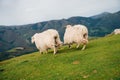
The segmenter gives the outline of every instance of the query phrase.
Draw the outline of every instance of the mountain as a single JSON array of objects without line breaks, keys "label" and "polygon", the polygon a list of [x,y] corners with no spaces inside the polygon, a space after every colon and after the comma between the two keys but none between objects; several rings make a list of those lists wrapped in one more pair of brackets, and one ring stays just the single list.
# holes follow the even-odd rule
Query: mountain
[{"label": "mountain", "polygon": [[[115,13],[104,13],[97,15],[89,17],[82,17],[78,16],[69,18],[68,19],[54,20],[47,21],[31,24],[16,26],[0,26],[0,59],[8,58],[21,55],[22,54],[27,53],[38,50],[36,49],[34,44],[31,44],[31,36],[36,33],[39,32],[41,32],[45,30],[50,29],[50,28],[55,29],[59,32],[61,40],[63,40],[63,38],[65,30],[65,26],[69,24],[73,25],[76,24],[81,24],[86,25],[89,31],[89,36],[94,37],[101,37],[106,35],[112,32],[114,29],[119,28],[120,28],[120,11],[119,11]],[[15,49],[19,47],[25,48],[22,50],[17,50]]]},{"label": "mountain", "polygon": [[89,41],[89,44],[84,51],[80,51],[81,47],[78,49],[74,46],[70,49],[66,46],[61,47],[56,55],[53,55],[53,50],[50,50],[48,54],[39,54],[39,50],[38,52],[34,52],[30,54],[22,55],[24,56],[17,57],[7,60],[1,61],[0,64],[0,80],[120,80],[120,47],[119,49],[120,43],[120,35],[115,35],[113,36],[108,36],[96,39]]}]

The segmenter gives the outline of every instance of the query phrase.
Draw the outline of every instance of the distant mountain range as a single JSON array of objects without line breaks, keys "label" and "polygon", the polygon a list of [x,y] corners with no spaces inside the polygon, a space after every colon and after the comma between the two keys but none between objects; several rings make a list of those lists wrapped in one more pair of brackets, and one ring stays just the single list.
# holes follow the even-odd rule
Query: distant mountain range
[{"label": "distant mountain range", "polygon": [[120,28],[120,11],[119,11],[115,13],[110,13],[106,12],[101,14],[89,17],[82,17],[78,16],[69,18],[67,19],[55,20],[41,22],[32,24],[16,26],[0,26],[0,56],[2,56],[4,55],[1,53],[6,53],[6,55],[3,56],[5,56],[9,56],[9,52],[10,53],[8,50],[18,47],[24,47],[24,51],[20,52],[16,54],[17,53],[13,53],[16,55],[20,55],[24,53],[30,52],[36,50],[35,45],[31,44],[31,36],[37,32],[41,32],[45,30],[50,29],[50,28],[58,30],[58,31],[60,35],[61,40],[63,40],[63,38],[65,30],[65,26],[69,24],[73,25],[78,24],[82,24],[86,26],[87,26],[87,27],[89,31],[89,36],[94,37],[99,37],[104,36],[112,32],[114,29],[119,28]]}]

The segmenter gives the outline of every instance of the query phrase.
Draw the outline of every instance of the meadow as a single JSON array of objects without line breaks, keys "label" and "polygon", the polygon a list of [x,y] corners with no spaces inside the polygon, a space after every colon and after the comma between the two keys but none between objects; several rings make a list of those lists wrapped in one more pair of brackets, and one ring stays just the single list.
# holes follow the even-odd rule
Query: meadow
[{"label": "meadow", "polygon": [[35,52],[21,56],[6,60],[0,62],[0,80],[120,80],[120,35],[111,35],[113,36],[108,36],[91,40],[90,40],[88,45],[87,45],[86,49],[82,51],[79,49],[83,48],[81,47],[78,49],[77,50],[74,44],[70,50],[68,47],[69,46],[64,46],[60,49],[56,55],[53,55],[53,51],[51,49],[48,54],[40,54],[39,52]]}]

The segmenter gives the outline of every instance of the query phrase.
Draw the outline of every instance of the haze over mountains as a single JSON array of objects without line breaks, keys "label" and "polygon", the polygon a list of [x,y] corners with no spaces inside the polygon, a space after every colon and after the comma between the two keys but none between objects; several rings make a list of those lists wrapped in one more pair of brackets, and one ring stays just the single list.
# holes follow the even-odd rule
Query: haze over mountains
[{"label": "haze over mountains", "polygon": [[51,28],[54,29],[58,30],[58,31],[60,35],[61,40],[63,40],[63,36],[65,31],[65,26],[69,24],[73,25],[78,24],[82,24],[86,26],[87,26],[87,27],[89,31],[89,36],[94,37],[101,37],[106,35],[112,32],[114,29],[119,28],[120,28],[120,11],[119,11],[115,13],[107,13],[107,12],[93,16],[89,17],[83,17],[79,16],[73,17],[67,19],[55,20],[41,22],[32,24],[16,26],[0,26],[0,56],[4,54],[1,53],[7,53],[7,57],[9,54],[9,52],[5,52],[8,50],[16,47],[24,47],[25,49],[24,51],[17,55],[20,55],[26,52],[30,52],[36,50],[35,45],[31,44],[31,36],[36,33],[38,32],[42,32],[43,31]]}]

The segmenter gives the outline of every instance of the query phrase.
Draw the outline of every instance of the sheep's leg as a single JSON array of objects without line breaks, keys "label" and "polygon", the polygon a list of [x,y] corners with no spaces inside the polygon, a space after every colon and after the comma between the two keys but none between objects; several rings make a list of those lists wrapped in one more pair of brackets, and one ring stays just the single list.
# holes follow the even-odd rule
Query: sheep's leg
[{"label": "sheep's leg", "polygon": [[42,52],[43,51],[39,50],[39,53],[42,54]]},{"label": "sheep's leg", "polygon": [[54,54],[56,54],[57,50],[55,46],[54,47]]},{"label": "sheep's leg", "polygon": [[83,39],[83,48],[80,50],[84,50],[85,49],[88,42],[88,40],[87,39]]},{"label": "sheep's leg", "polygon": [[39,47],[38,49],[40,54],[42,54],[41,48]]},{"label": "sheep's leg", "polygon": [[87,45],[83,45],[83,48],[80,50],[84,50],[86,46]]},{"label": "sheep's leg", "polygon": [[78,44],[76,48],[79,48],[80,44]]},{"label": "sheep's leg", "polygon": [[47,54],[48,53],[48,49],[44,52]]},{"label": "sheep's leg", "polygon": [[71,45],[70,44],[68,45],[71,50]]}]

